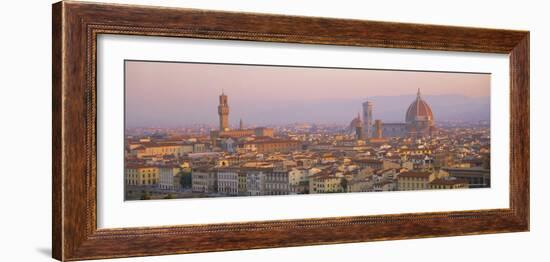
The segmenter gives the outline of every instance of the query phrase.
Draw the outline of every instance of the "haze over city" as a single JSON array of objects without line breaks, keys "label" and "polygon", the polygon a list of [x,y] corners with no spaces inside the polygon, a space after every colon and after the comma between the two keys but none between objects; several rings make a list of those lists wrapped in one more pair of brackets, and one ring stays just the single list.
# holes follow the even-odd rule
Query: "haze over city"
[{"label": "haze over city", "polygon": [[361,103],[367,99],[373,102],[376,109],[375,116],[388,122],[402,122],[404,117],[403,112],[414,98],[419,87],[422,91],[423,97],[431,104],[439,121],[470,121],[489,120],[490,112],[490,74],[372,70],[312,68],[246,65],[231,65],[127,61],[125,73],[126,81],[126,127],[154,126],[159,127],[174,127],[198,124],[214,125],[218,122],[216,109],[218,96],[222,91],[229,95],[231,112],[230,125],[236,126],[241,118],[249,125],[274,125],[294,123],[347,124],[361,109]]}]

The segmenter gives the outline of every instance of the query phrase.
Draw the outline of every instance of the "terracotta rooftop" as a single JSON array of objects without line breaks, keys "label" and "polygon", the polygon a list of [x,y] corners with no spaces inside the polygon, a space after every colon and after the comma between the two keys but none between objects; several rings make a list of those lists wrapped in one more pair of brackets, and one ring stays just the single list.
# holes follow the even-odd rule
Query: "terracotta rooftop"
[{"label": "terracotta rooftop", "polygon": [[357,159],[355,160],[354,161],[354,162],[363,163],[382,163],[382,160],[372,159]]},{"label": "terracotta rooftop", "polygon": [[183,144],[169,143],[162,143],[148,142],[146,143],[142,143],[142,146],[151,148],[152,147],[165,147],[176,146],[180,146]]},{"label": "terracotta rooftop", "polygon": [[131,163],[129,163],[125,165],[125,169],[129,169],[146,168],[156,168],[159,166],[155,165],[143,164]]},{"label": "terracotta rooftop", "polygon": [[286,143],[291,144],[289,143],[298,144],[299,142],[300,141],[292,140],[291,140],[273,139],[268,139],[270,140],[257,140],[246,142],[244,143],[247,144],[271,144]]},{"label": "terracotta rooftop", "polygon": [[408,171],[398,175],[399,178],[423,178],[428,179],[431,174],[431,172],[413,171]]}]

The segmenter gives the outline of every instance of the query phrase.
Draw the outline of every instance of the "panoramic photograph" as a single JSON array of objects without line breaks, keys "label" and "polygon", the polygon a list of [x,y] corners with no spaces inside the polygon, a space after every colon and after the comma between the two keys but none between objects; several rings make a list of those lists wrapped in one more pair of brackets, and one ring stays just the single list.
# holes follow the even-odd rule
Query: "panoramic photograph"
[{"label": "panoramic photograph", "polygon": [[313,194],[465,189],[487,188],[491,187],[490,166],[490,105],[491,75],[486,73],[445,72],[258,65],[125,60],[124,200],[136,200]]}]

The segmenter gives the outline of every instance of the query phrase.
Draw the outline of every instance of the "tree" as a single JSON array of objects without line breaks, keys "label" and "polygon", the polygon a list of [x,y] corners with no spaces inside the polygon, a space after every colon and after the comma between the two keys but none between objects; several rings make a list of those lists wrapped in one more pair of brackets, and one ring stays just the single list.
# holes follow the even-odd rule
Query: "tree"
[{"label": "tree", "polygon": [[180,178],[180,184],[182,188],[191,188],[192,186],[192,177],[191,172],[184,172],[182,171],[178,173],[178,175]]},{"label": "tree", "polygon": [[346,178],[342,178],[341,180],[341,184],[340,182],[343,192],[347,192],[348,180]]},{"label": "tree", "polygon": [[143,200],[150,200],[151,198],[151,194],[150,196],[149,192],[142,191],[145,193],[142,194],[140,199]]},{"label": "tree", "polygon": [[125,197],[127,198],[125,199],[129,199],[132,195],[133,192],[131,190],[127,190],[129,191],[126,191]]},{"label": "tree", "polygon": [[164,199],[174,199],[174,196],[171,194],[169,194],[165,196]]}]

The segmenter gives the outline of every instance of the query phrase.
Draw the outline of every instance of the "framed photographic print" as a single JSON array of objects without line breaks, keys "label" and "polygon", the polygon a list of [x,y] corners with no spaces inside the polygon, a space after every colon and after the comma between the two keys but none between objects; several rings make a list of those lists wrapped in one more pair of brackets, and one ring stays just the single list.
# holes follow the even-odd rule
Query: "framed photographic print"
[{"label": "framed photographic print", "polygon": [[529,32],[522,31],[226,12],[62,1],[53,5],[53,257],[61,261],[354,242],[525,231],[529,231]]}]

